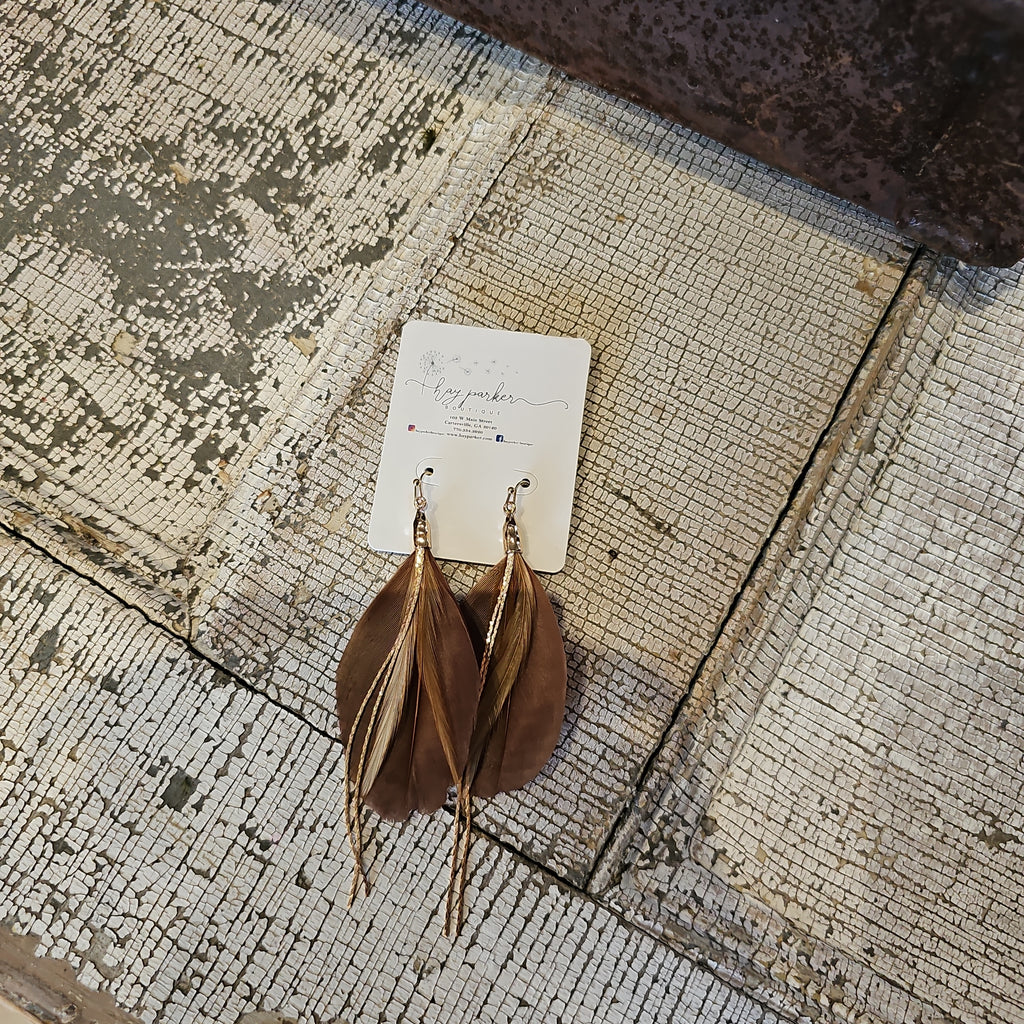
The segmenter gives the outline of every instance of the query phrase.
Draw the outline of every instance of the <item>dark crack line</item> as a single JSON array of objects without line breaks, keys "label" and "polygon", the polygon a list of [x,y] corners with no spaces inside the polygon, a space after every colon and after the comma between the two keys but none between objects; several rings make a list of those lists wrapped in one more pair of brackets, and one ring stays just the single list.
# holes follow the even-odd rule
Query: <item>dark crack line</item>
[{"label": "dark crack line", "polygon": [[298,711],[268,694],[208,654],[201,651],[187,638],[153,617],[142,608],[125,600],[109,587],[66,562],[41,544],[7,524],[0,523],[0,531],[35,551],[88,585],[96,588],[115,601],[118,605],[139,615],[142,619],[181,646],[196,659],[212,667],[241,688],[257,696],[302,722],[312,731],[335,742],[340,742],[337,736],[313,724]]}]

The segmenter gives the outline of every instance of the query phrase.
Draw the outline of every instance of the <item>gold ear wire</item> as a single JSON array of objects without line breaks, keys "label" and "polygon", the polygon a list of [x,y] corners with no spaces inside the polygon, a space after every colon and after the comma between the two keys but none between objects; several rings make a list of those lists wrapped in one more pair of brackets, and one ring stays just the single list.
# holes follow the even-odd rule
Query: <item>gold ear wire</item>
[{"label": "gold ear wire", "polygon": [[505,515],[505,522],[503,532],[503,540],[505,553],[514,550],[521,553],[521,540],[515,518],[515,514],[517,506],[517,493],[520,487],[528,487],[530,483],[529,479],[524,478],[509,488],[503,508]]}]

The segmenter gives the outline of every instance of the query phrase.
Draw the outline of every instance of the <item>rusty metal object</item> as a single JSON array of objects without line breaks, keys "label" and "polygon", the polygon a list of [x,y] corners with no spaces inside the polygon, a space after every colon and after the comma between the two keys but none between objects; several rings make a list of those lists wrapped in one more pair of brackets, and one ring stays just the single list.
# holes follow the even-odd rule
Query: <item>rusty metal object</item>
[{"label": "rusty metal object", "polygon": [[850,0],[838,5],[822,0],[582,0],[573,3],[544,0],[430,0],[432,6],[572,73],[890,219],[907,234],[939,250],[976,264],[1012,265],[1024,254],[1024,6],[1019,0],[937,0],[929,5],[897,0]]}]

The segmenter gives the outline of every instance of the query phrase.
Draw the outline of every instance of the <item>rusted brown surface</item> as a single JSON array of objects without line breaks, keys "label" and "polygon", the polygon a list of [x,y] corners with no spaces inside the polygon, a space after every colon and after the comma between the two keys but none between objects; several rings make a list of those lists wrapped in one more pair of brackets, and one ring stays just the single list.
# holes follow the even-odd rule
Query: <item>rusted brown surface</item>
[{"label": "rusted brown surface", "polygon": [[[0,996],[28,1013],[43,1024],[138,1024],[138,1019],[121,1011],[107,993],[94,991],[78,981],[72,968],[67,962],[47,957],[34,957],[36,940],[28,936],[17,935],[8,928],[0,926]],[[94,941],[85,954],[86,958],[102,955],[101,943]]]},{"label": "rusted brown surface", "polygon": [[431,5],[571,72],[882,215],[922,242],[975,264],[1011,265],[1024,254],[1024,5],[1014,0],[939,1],[925,6],[902,0],[755,0],[739,3],[728,0],[580,0],[574,4],[529,0],[430,0]]}]

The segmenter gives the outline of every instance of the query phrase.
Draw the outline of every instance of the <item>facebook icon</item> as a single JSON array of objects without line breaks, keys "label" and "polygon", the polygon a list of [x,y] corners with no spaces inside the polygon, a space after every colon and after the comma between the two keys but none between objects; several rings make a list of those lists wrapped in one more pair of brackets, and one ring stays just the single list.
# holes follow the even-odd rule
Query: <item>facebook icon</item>
[{"label": "facebook icon", "polygon": [[496,435],[496,441],[499,442],[503,442],[504,440],[504,436],[500,434]]}]

